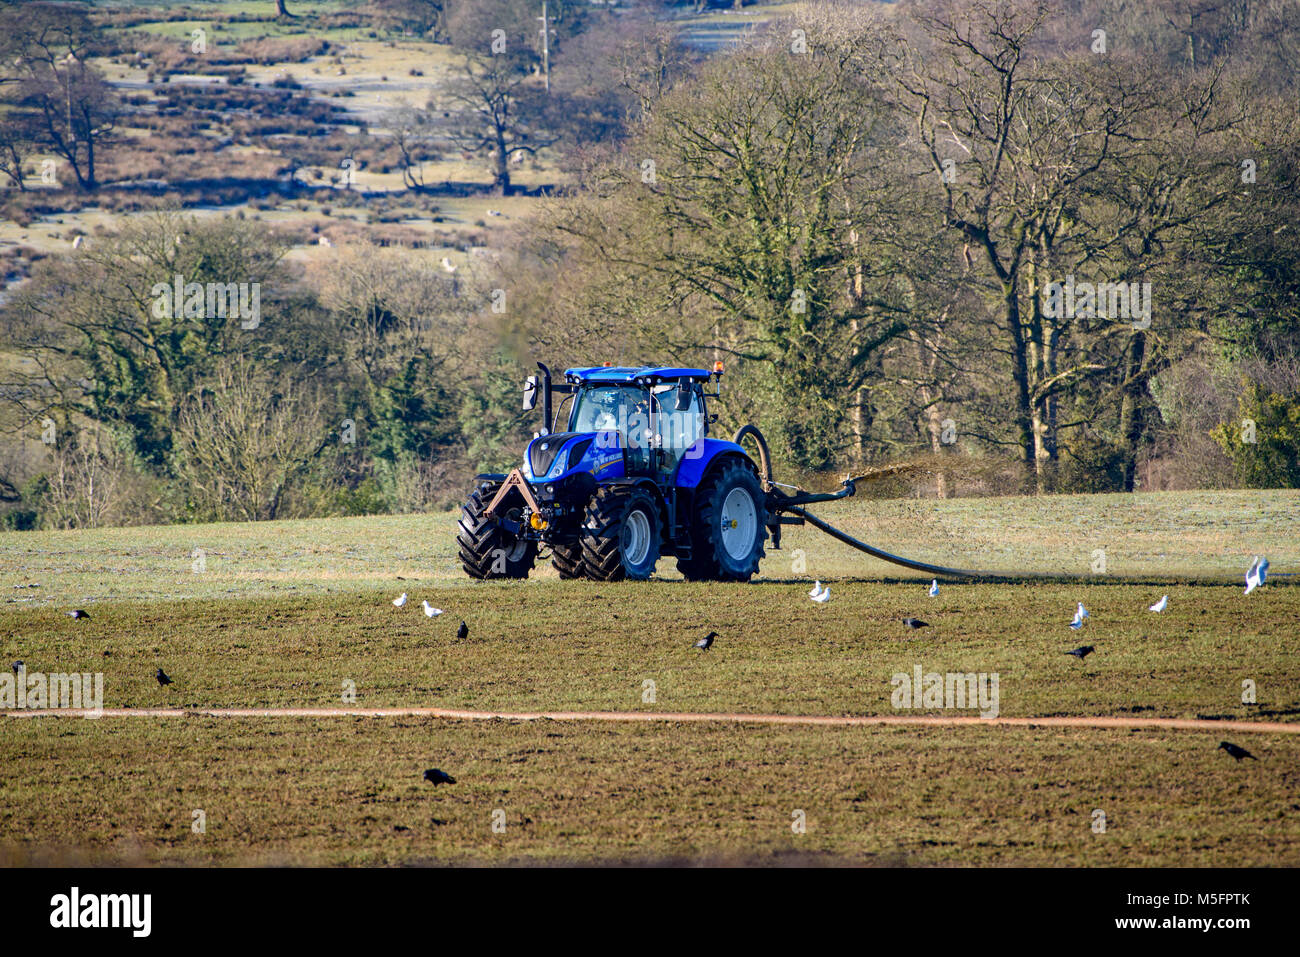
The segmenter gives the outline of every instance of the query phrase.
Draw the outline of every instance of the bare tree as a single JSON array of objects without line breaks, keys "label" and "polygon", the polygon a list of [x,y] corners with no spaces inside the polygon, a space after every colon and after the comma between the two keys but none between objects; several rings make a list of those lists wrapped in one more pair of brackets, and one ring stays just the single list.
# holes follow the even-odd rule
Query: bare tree
[{"label": "bare tree", "polygon": [[436,133],[435,119],[431,110],[407,107],[393,112],[390,124],[394,142],[400,152],[403,181],[408,189],[422,191],[428,190],[432,184],[426,183],[423,167],[424,163],[436,159],[438,154],[433,145]]},{"label": "bare tree", "polygon": [[535,80],[519,70],[517,64],[505,57],[468,55],[460,76],[450,84],[449,97],[457,108],[449,135],[461,149],[488,157],[493,175],[492,189],[502,196],[512,192],[511,171],[512,160],[525,154],[535,155],[538,150],[554,144],[559,137],[543,128],[544,102]]},{"label": "bare tree", "polygon": [[27,156],[27,151],[30,140],[9,122],[7,115],[0,123],[0,172],[7,176],[20,190],[26,191],[26,182],[24,166]]},{"label": "bare tree", "polygon": [[125,476],[129,471],[129,460],[105,429],[96,426],[78,433],[51,451],[52,467],[46,474],[47,485],[40,504],[47,524],[58,529],[91,528],[114,523],[116,509],[121,500]]},{"label": "bare tree", "polygon": [[286,493],[307,473],[309,466],[330,439],[322,413],[321,398],[290,378],[276,383],[244,358],[221,361],[214,378],[184,400],[173,437],[177,476],[193,515],[204,519],[271,520],[280,515]]},{"label": "bare tree", "polygon": [[9,109],[22,117],[23,130],[36,145],[49,149],[68,163],[80,188],[91,191],[97,187],[96,152],[110,138],[122,108],[116,95],[89,61],[94,52],[95,29],[82,9],[64,4],[29,4],[0,16],[0,31],[13,31],[9,43],[15,55],[9,76],[17,88],[10,96]]},{"label": "bare tree", "polygon": [[[971,3],[916,6],[911,15],[919,30],[896,45],[910,52],[884,74],[899,110],[913,121],[915,145],[929,168],[928,189],[938,196],[944,225],[963,240],[973,274],[985,287],[992,335],[1009,368],[1014,440],[1023,464],[1042,491],[1051,485],[1062,430],[1086,426],[1105,408],[1112,376],[1119,378],[1109,396],[1119,400],[1118,442],[1132,450],[1137,434],[1136,403],[1154,369],[1146,332],[1105,313],[1051,315],[1043,307],[1043,288],[1075,272],[1121,283],[1144,276],[1176,252],[1172,241],[1188,223],[1226,200],[1231,185],[1211,172],[1232,118],[1224,115],[1216,76],[1173,81],[1133,60],[1121,69],[1083,44],[1067,54],[1044,47],[1043,28],[1052,8],[1043,0],[977,0]],[[1085,410],[1067,422],[1068,398],[1096,388]]]}]

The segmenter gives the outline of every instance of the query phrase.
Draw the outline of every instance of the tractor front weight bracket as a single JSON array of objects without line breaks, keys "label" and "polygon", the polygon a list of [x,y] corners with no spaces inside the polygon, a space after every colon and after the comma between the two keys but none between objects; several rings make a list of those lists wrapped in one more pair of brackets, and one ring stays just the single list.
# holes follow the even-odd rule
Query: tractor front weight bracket
[{"label": "tractor front weight bracket", "polygon": [[535,513],[539,513],[542,509],[533,494],[529,485],[519,468],[515,468],[508,475],[484,512],[484,518],[498,518],[495,510],[512,489],[518,490],[530,510]]}]

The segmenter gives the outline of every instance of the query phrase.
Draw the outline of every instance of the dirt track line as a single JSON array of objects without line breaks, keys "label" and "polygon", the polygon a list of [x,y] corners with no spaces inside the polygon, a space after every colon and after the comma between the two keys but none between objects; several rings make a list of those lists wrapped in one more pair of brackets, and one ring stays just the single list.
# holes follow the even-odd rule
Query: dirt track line
[{"label": "dirt track line", "polygon": [[[595,711],[508,712],[421,707],[360,708],[152,708],[102,709],[99,718],[143,717],[162,718],[204,717],[230,718],[327,717],[429,717],[464,720],[658,722],[834,726],[916,726],[920,727],[987,726],[1018,727],[1079,727],[1109,729],[1211,730],[1267,733],[1300,734],[1300,723],[1259,722],[1234,720],[1081,716],[1022,717],[981,718],[973,715],[951,716],[906,715],[844,716],[679,712]],[[6,717],[92,717],[87,709],[47,709],[39,710],[7,710],[0,713]]]}]

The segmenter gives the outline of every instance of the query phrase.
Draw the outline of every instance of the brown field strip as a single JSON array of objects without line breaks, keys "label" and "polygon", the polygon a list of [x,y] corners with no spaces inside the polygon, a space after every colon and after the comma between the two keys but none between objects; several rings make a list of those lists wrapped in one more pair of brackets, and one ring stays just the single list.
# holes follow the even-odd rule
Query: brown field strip
[{"label": "brown field strip", "polygon": [[[762,724],[766,725],[959,727],[973,725],[1015,727],[1074,727],[1131,730],[1155,729],[1300,734],[1300,723],[1242,721],[1236,720],[1086,716],[1011,717],[985,718],[967,715],[957,716],[840,716],[689,712],[594,711],[516,712],[467,710],[430,707],[328,708],[134,708],[102,709],[97,718],[147,717],[156,718],[211,717],[221,718],[352,717],[392,718],[425,717],[462,720],[656,722]],[[86,709],[4,710],[0,715],[12,718],[55,717],[97,719]]]}]

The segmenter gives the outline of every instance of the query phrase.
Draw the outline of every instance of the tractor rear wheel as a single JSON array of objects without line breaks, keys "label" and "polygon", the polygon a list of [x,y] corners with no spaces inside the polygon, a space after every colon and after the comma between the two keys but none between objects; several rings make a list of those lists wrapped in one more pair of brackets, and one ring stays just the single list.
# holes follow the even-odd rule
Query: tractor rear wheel
[{"label": "tractor rear wheel", "polygon": [[656,498],[643,488],[604,487],[598,490],[588,505],[581,535],[583,562],[587,577],[597,581],[647,580],[654,570],[661,553],[662,535],[660,512]]},{"label": "tractor rear wheel", "polygon": [[457,534],[458,553],[464,570],[470,577],[482,580],[500,578],[525,579],[533,567],[537,552],[537,545],[535,541],[520,538],[506,531],[499,523],[484,516],[487,506],[500,488],[500,482],[482,482],[471,494],[463,507]]},{"label": "tractor rear wheel", "polygon": [[582,546],[579,541],[568,545],[556,544],[552,546],[552,564],[562,580],[582,578],[585,573],[583,562]]},{"label": "tractor rear wheel", "polygon": [[695,513],[692,525],[692,553],[690,559],[679,559],[677,567],[688,580],[748,581],[757,571],[764,554],[766,507],[762,487],[752,469],[735,460],[725,464],[701,483],[695,495]]}]

